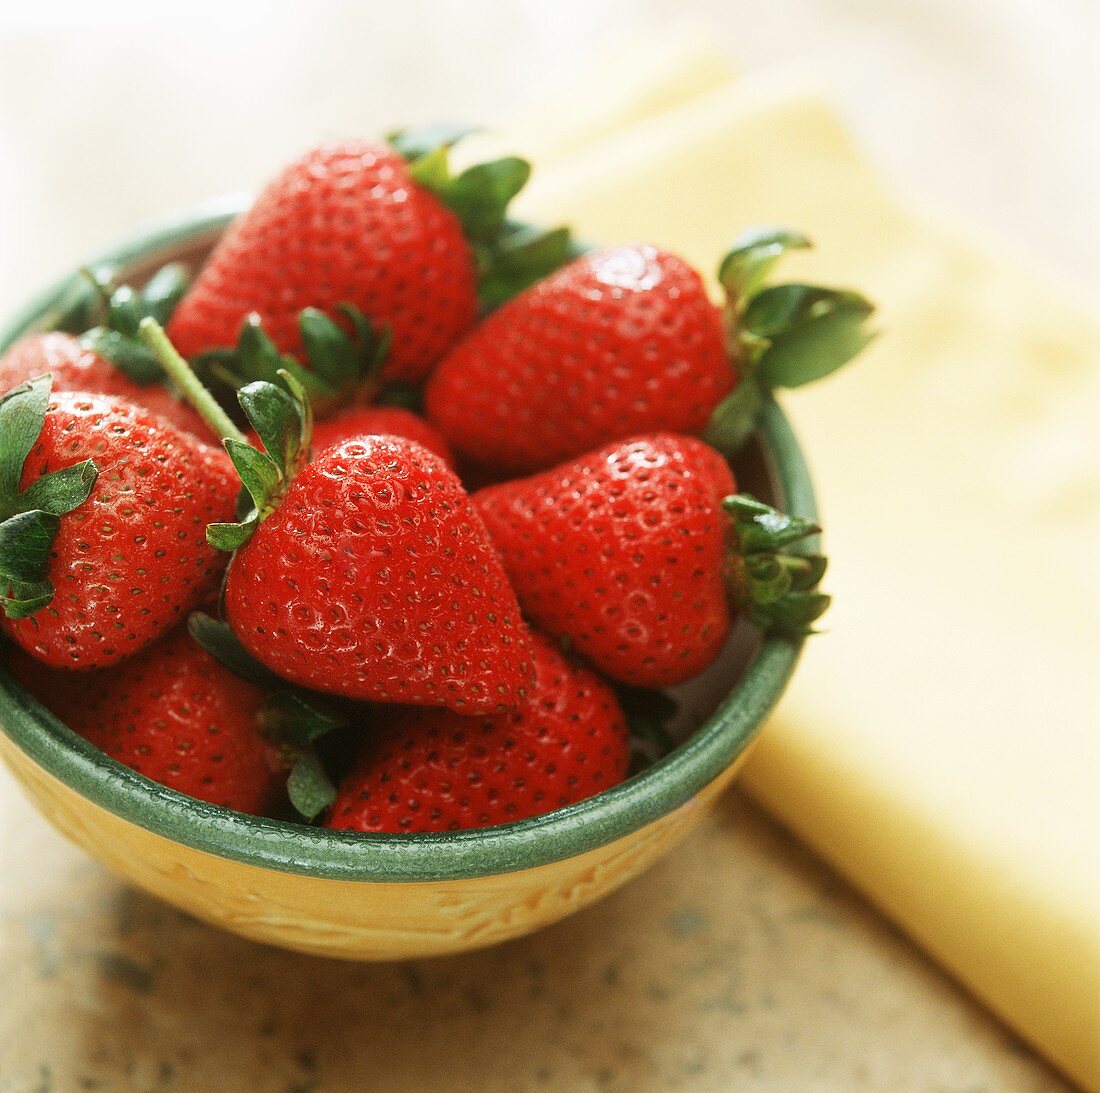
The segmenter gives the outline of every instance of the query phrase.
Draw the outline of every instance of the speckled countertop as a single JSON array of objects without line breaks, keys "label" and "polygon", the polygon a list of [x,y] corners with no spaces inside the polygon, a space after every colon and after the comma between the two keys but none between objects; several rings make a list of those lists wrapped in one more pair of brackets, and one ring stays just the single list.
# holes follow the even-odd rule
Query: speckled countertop
[{"label": "speckled countertop", "polygon": [[391,965],[352,965],[281,952],[217,931],[124,886],[46,827],[2,771],[0,791],[0,1093],[78,1093],[83,1090],[248,1093],[342,1093],[358,1089],[456,1091],[858,1090],[951,1093],[1052,1093],[1070,1088],[735,789],[680,851],[607,901],[540,934],[483,952],[432,961]]}]

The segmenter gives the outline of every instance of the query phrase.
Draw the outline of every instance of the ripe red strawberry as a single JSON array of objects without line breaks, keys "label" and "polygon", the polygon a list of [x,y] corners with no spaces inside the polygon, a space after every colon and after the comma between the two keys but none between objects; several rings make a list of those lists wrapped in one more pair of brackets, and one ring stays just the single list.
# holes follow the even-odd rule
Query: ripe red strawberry
[{"label": "ripe red strawberry", "polygon": [[[383,369],[387,378],[413,381],[423,378],[440,357],[474,324],[478,311],[479,267],[493,269],[492,254],[503,247],[512,265],[523,255],[504,219],[507,203],[527,180],[529,165],[513,158],[478,165],[452,178],[447,163],[447,149],[458,133],[394,134],[391,145],[362,140],[326,143],[308,151],[271,181],[251,208],[230,226],[169,325],[169,335],[185,356],[234,345],[245,316],[255,312],[280,351],[301,355],[303,343],[297,319],[303,308],[317,308],[334,315],[341,305],[351,305],[392,335],[392,347]],[[546,271],[545,253],[526,263],[535,276]],[[564,259],[559,246],[550,269]]]},{"label": "ripe red strawberry", "polygon": [[225,615],[247,651],[283,678],[314,689],[354,699],[448,706],[471,714],[513,707],[522,700],[532,678],[530,651],[516,601],[482,523],[456,477],[441,459],[414,442],[396,437],[370,436],[345,442],[322,453],[298,473],[273,511],[262,520],[231,560],[225,587]]},{"label": "ripe red strawberry", "polygon": [[254,504],[241,522],[211,524],[207,541],[232,554],[223,591],[224,616],[247,653],[285,680],[347,699],[444,706],[473,714],[514,708],[525,696],[533,675],[526,627],[489,536],[457,477],[437,455],[404,438],[372,436],[348,440],[307,462],[312,442],[312,413],[303,388],[290,372],[280,374],[284,388],[261,380],[244,386],[237,397],[265,450],[253,448],[202,387],[156,322],[146,319],[141,334],[173,379],[225,440],[225,446]]},{"label": "ripe red strawberry", "polygon": [[713,304],[698,273],[674,255],[649,245],[616,246],[586,255],[511,300],[474,329],[439,365],[426,389],[426,413],[462,459],[519,472],[540,470],[619,438],[659,430],[696,435],[704,433],[728,452],[736,448],[751,430],[767,389],[807,382],[833,370],[859,350],[869,337],[860,328],[871,306],[856,294],[801,285],[758,286],[784,248],[809,245],[802,236],[770,230],[748,234],[724,259],[719,276],[730,298],[723,310]]},{"label": "ripe red strawberry", "polygon": [[269,814],[282,798],[287,769],[276,747],[264,738],[261,721],[264,691],[230,673],[192,640],[184,626],[177,629],[117,667],[86,673],[56,672],[21,652],[13,652],[7,665],[14,677],[65,724],[113,758],[149,778],[200,800],[254,814]]},{"label": "ripe red strawberry", "polygon": [[717,452],[694,438],[659,434],[613,444],[539,475],[481,490],[473,498],[499,550],[525,614],[535,625],[570,640],[578,652],[611,677],[633,685],[658,688],[678,684],[700,673],[719,653],[730,631],[731,609],[746,610],[758,624],[798,634],[827,606],[827,599],[813,590],[823,573],[824,560],[779,556],[779,548],[818,530],[805,521],[790,519],[749,498],[732,498],[736,488],[729,466]]},{"label": "ripe red strawberry", "polygon": [[237,490],[231,465],[224,452],[196,441],[151,413],[120,399],[62,391],[51,397],[49,376],[15,388],[0,400],[0,606],[7,615],[0,622],[5,633],[34,656],[55,667],[86,668],[107,666],[137,651],[178,622],[215,590],[224,566],[220,554],[205,541],[205,526],[212,520],[232,518]]},{"label": "ripe red strawberry", "polygon": [[369,435],[395,436],[415,441],[438,456],[449,466],[453,466],[453,458],[446,443],[434,428],[422,418],[408,410],[396,407],[370,406],[354,406],[314,424],[313,451],[315,455],[348,439]]},{"label": "ripe red strawberry", "polygon": [[208,443],[213,439],[209,429],[195,411],[159,383],[141,384],[132,379],[116,365],[71,335],[62,331],[27,336],[12,346],[0,359],[0,391],[6,391],[40,375],[52,375],[54,391],[72,391],[120,397],[155,414],[176,427]]},{"label": "ripe red strawberry", "polygon": [[630,758],[625,718],[613,691],[593,673],[566,660],[551,640],[534,632],[532,639],[538,683],[524,704],[512,713],[476,718],[461,716],[449,710],[404,709],[394,713],[380,738],[367,741],[354,768],[343,781],[325,823],[328,827],[361,831],[399,832],[440,831],[474,828],[520,820],[580,801],[614,785],[625,778]]},{"label": "ripe red strawberry", "polygon": [[738,376],[727,358],[721,312],[710,300],[700,276],[676,256],[646,245],[612,247],[580,258],[508,303],[486,319],[441,362],[426,390],[427,416],[462,456],[522,472],[549,466],[621,436],[661,427],[688,433],[702,432],[715,406],[733,387]]}]

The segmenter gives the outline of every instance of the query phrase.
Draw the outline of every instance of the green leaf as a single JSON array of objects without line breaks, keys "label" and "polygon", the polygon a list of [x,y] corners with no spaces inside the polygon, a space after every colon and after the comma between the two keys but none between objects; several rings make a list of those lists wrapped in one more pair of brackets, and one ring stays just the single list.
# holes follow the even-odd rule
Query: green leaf
[{"label": "green leaf", "polygon": [[485,267],[479,285],[479,296],[484,312],[494,309],[579,256],[579,251],[567,226],[544,230],[529,224],[506,224],[506,230],[494,248],[489,248],[485,256]]},{"label": "green leaf", "polygon": [[766,391],[755,375],[751,374],[742,378],[732,392],[723,399],[715,409],[704,434],[705,441],[724,454],[732,455],[738,451],[754,432],[767,396]]},{"label": "green leaf", "polygon": [[41,432],[49,402],[52,381],[50,375],[44,375],[15,387],[0,398],[0,515],[17,511],[12,506],[17,495],[24,465]]},{"label": "green leaf", "polygon": [[260,521],[258,514],[243,521],[235,523],[212,523],[207,526],[206,533],[207,542],[216,549],[229,553],[233,553],[245,544],[254,532]]},{"label": "green leaf", "polygon": [[299,314],[299,326],[310,364],[317,376],[324,381],[331,390],[336,391],[358,375],[358,359],[354,346],[345,333],[328,315],[316,308],[306,308]]},{"label": "green leaf", "polygon": [[295,463],[302,445],[303,420],[300,407],[294,397],[285,390],[271,382],[257,381],[246,385],[238,393],[238,399],[246,416],[280,475],[285,476]]},{"label": "green leaf", "polygon": [[489,241],[504,225],[508,203],[521,191],[530,176],[531,168],[528,162],[517,157],[506,157],[501,159],[471,166],[454,179],[441,196],[444,201],[460,219],[468,237],[474,241]]},{"label": "green leaf", "polygon": [[187,291],[190,279],[187,267],[183,263],[174,262],[167,264],[156,271],[141,291],[142,316],[152,316],[162,325],[167,325],[179,303]]},{"label": "green leaf", "polygon": [[0,524],[0,606],[8,617],[14,619],[28,617],[50,602],[54,593],[53,585],[46,578],[51,549],[60,524],[59,516],[39,510],[31,510],[13,515]]},{"label": "green leaf", "polygon": [[224,441],[224,445],[245,489],[252,500],[256,513],[261,517],[267,513],[280,490],[283,476],[273,460],[249,444],[230,438]]},{"label": "green leaf", "polygon": [[468,135],[478,131],[478,127],[454,123],[437,123],[429,125],[408,128],[391,132],[386,137],[387,142],[401,155],[409,161],[414,161],[441,149],[445,151]]},{"label": "green leaf", "polygon": [[88,331],[79,339],[82,345],[108,360],[126,375],[137,383],[146,386],[163,380],[165,373],[154,353],[134,337],[100,325]]},{"label": "green leaf", "polygon": [[750,229],[735,241],[732,248],[721,261],[718,274],[719,281],[733,300],[745,300],[753,295],[769,274],[776,263],[788,250],[808,248],[812,245],[807,237],[798,232],[787,229],[765,226]]},{"label": "green leaf", "polygon": [[63,332],[78,335],[103,321],[115,270],[109,266],[100,266],[95,268],[83,267],[78,271],[79,275],[65,292],[60,302],[35,325],[37,329]]},{"label": "green leaf", "polygon": [[278,741],[298,746],[310,743],[336,730],[347,727],[349,719],[336,702],[327,700],[322,696],[297,688],[285,687],[273,692],[268,698],[262,716],[263,724]]},{"label": "green leaf", "polygon": [[875,338],[875,332],[867,329],[866,323],[871,311],[870,305],[858,297],[856,301],[838,301],[824,304],[806,318],[774,338],[757,362],[757,375],[766,383],[773,387],[793,388],[824,378],[858,355]]},{"label": "green leaf", "polygon": [[20,496],[20,503],[26,509],[39,509],[56,516],[67,514],[88,499],[98,477],[98,468],[92,460],[85,460],[76,464],[39,477]]},{"label": "green leaf", "polygon": [[194,640],[220,663],[235,675],[259,687],[268,688],[284,686],[284,681],[246,651],[228,623],[218,620],[203,612],[191,612],[188,621],[188,630]]},{"label": "green leaf", "polygon": [[308,819],[313,819],[335,800],[336,790],[326,773],[315,751],[311,747],[302,753],[291,770],[287,782],[288,795],[292,804],[301,815]]},{"label": "green leaf", "polygon": [[[732,597],[753,623],[768,632],[799,640],[812,632],[811,625],[829,606],[830,598],[816,589],[826,570],[826,559],[821,554],[804,552],[820,531],[819,526],[810,520],[782,513],[746,493],[724,498],[723,506],[733,519],[735,547],[727,568],[727,582]],[[789,547],[796,547],[795,553],[788,553]]]}]

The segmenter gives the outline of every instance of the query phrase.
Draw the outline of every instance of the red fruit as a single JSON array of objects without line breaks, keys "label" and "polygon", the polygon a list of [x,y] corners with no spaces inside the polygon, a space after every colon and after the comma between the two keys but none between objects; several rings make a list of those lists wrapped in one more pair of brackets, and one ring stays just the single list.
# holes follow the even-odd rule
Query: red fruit
[{"label": "red fruit", "polygon": [[10,657],[9,668],[16,679],[64,723],[117,761],[172,789],[207,802],[255,814],[270,813],[279,802],[287,773],[276,748],[265,739],[260,726],[264,692],[230,673],[192,640],[184,627],[179,628],[118,667],[79,675],[55,672],[18,651]]},{"label": "red fruit", "polygon": [[[20,400],[41,399],[33,410],[44,423],[23,464],[18,494],[0,498],[0,510],[15,513],[8,521],[35,516],[27,491],[47,476],[93,459],[99,475],[86,479],[78,503],[61,508],[51,542],[40,543],[44,568],[36,583],[22,584],[0,576],[0,593],[10,617],[0,619],[3,631],[31,654],[53,667],[90,668],[107,666],[139,650],[182,619],[216,590],[225,561],[205,540],[206,523],[232,518],[238,486],[226,452],[200,443],[152,413],[119,399],[66,391],[50,397],[43,381],[11,391],[0,403],[5,414]],[[0,575],[14,573],[15,557],[2,555],[8,545],[0,543]],[[15,440],[11,434],[0,437],[0,449]]]},{"label": "red fruit", "polygon": [[39,375],[52,375],[54,391],[72,391],[120,397],[155,414],[176,427],[208,443],[214,442],[209,428],[193,410],[162,385],[155,383],[145,385],[135,382],[110,361],[82,345],[78,339],[66,333],[52,332],[30,335],[14,344],[0,359],[0,394]]},{"label": "red fruit", "polygon": [[231,225],[176,311],[167,331],[184,356],[235,344],[243,319],[254,311],[280,351],[300,354],[303,348],[298,323],[299,311],[312,306],[334,314],[339,304],[350,304],[393,333],[392,347],[384,371],[391,379],[421,379],[476,320],[478,306],[476,265],[458,217],[410,176],[407,162],[389,146],[361,140],[351,140],[314,147],[271,181],[251,208]]},{"label": "red fruit", "polygon": [[284,678],[314,689],[355,699],[445,706],[473,714],[512,708],[521,703],[532,681],[531,653],[515,597],[484,527],[457,478],[439,458],[411,440],[372,436],[347,441],[326,451],[301,470],[235,554],[229,568],[225,590],[226,618],[250,654]]},{"label": "red fruit", "polygon": [[626,776],[629,760],[628,729],[614,692],[593,673],[566,660],[552,641],[534,632],[532,639],[538,683],[523,706],[512,713],[480,718],[464,717],[446,710],[409,709],[396,712],[381,738],[367,743],[353,771],[344,779],[324,825],[328,827],[361,831],[402,832],[442,831],[474,828],[520,820],[580,801],[615,785]]},{"label": "red fruit", "polygon": [[317,454],[348,439],[369,435],[395,436],[413,440],[437,455],[449,466],[453,466],[453,459],[446,443],[434,428],[422,418],[410,411],[395,407],[353,406],[314,424],[313,435],[313,452]]},{"label": "red fruit", "polygon": [[679,258],[648,245],[610,247],[575,261],[498,309],[468,335],[439,365],[426,389],[427,416],[461,457],[519,472],[539,470],[618,438],[660,429],[685,433],[701,433],[717,404],[735,386],[737,375],[727,356],[722,314],[709,298],[700,276]]},{"label": "red fruit", "polygon": [[480,490],[473,498],[500,552],[524,612],[534,624],[554,634],[569,637],[577,651],[611,677],[639,686],[662,687],[682,682],[703,670],[721,650],[731,627],[725,580],[731,524],[720,503],[737,489],[730,468],[718,453],[694,438],[662,434],[616,443],[539,475]]}]

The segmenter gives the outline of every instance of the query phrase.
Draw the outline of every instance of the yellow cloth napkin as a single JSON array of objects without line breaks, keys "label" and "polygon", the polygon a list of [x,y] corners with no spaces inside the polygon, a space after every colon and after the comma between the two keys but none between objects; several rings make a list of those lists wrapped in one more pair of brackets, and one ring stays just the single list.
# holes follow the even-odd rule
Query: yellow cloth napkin
[{"label": "yellow cloth napkin", "polygon": [[[785,262],[783,275],[858,286],[879,303],[883,335],[861,361],[825,383],[786,398],[819,483],[834,600],[825,635],[811,640],[795,684],[765,732],[744,776],[750,791],[849,877],[974,991],[1078,1081],[1100,1088],[1100,827],[1096,807],[1100,705],[1097,689],[1097,424],[1100,321],[1080,303],[1024,265],[977,246],[903,208],[864,159],[830,109],[812,92],[784,78],[717,84],[712,58],[696,65],[683,50],[661,68],[656,89],[638,71],[611,109],[591,119],[561,103],[557,126],[540,121],[542,160],[521,211],[535,219],[570,221],[587,239],[659,241],[710,271],[733,234],[758,221],[789,224],[809,231],[818,249]],[[598,85],[568,100],[600,102]]]}]

